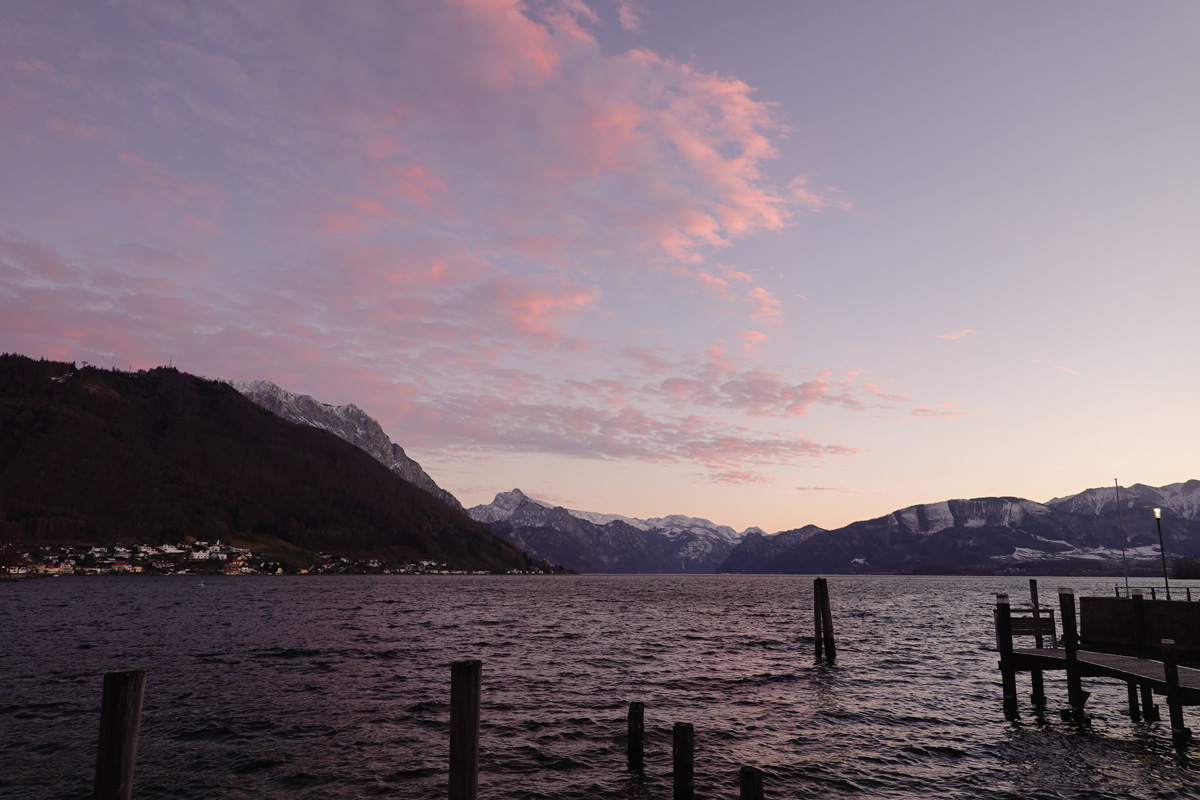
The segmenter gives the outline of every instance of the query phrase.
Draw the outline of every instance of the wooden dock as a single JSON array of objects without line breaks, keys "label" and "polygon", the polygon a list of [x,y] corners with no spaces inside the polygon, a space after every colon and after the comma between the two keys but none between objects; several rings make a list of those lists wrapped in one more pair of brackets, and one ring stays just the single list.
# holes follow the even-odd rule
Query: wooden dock
[{"label": "wooden dock", "polygon": [[[1068,588],[1059,589],[1060,636],[1056,630],[1053,609],[1042,609],[1038,602],[1036,580],[1031,580],[1031,603],[1029,609],[1012,610],[1007,594],[996,595],[995,617],[997,642],[1006,716],[1014,720],[1017,715],[1016,673],[1030,672],[1033,689],[1031,699],[1039,714],[1044,712],[1046,701],[1041,674],[1049,669],[1066,671],[1069,708],[1062,710],[1063,718],[1083,725],[1087,720],[1084,707],[1090,695],[1080,683],[1084,678],[1117,680],[1126,684],[1129,715],[1135,721],[1156,722],[1160,717],[1154,701],[1155,694],[1164,697],[1169,709],[1172,738],[1176,748],[1184,748],[1193,737],[1184,723],[1183,706],[1200,706],[1200,669],[1178,665],[1176,640],[1164,638],[1152,646],[1147,639],[1145,602],[1141,596],[1129,598],[1128,630],[1119,631],[1114,643],[1120,649],[1134,648],[1135,655],[1081,645],[1074,592]],[[1018,648],[1013,645],[1014,635],[1035,637],[1035,647]],[[1184,642],[1188,652],[1195,650],[1195,641]],[[1144,656],[1161,654],[1161,660]]]},{"label": "wooden dock", "polygon": [[[1106,653],[1078,650],[1077,655],[1081,678],[1110,678],[1150,685],[1157,694],[1165,695],[1167,687],[1164,662]],[[1066,649],[1038,648],[1017,648],[1012,651],[1013,664],[1016,671],[1047,670],[1066,670]],[[1183,706],[1200,706],[1200,668],[1177,667],[1179,681],[1180,701]]]}]

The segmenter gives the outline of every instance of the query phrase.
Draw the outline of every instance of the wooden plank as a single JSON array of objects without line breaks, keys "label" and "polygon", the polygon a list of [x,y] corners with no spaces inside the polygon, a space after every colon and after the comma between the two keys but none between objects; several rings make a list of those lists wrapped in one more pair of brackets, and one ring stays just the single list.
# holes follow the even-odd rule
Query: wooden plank
[{"label": "wooden plank", "polygon": [[[1107,653],[1079,650],[1076,655],[1079,665],[1089,668],[1089,677],[1110,677],[1122,679],[1133,678],[1140,682],[1152,683],[1156,688],[1165,691],[1166,680],[1163,662]],[[1012,651],[1014,665],[1017,670],[1040,669],[1065,669],[1065,650],[1029,648],[1019,648]],[[1190,695],[1185,701],[1187,705],[1200,704],[1200,669],[1184,667],[1178,667],[1180,689]]]}]

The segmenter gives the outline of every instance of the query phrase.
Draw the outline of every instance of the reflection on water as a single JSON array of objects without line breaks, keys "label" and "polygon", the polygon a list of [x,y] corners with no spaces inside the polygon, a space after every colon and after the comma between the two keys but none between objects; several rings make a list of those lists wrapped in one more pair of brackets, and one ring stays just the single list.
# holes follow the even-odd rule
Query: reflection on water
[{"label": "reflection on water", "polygon": [[[8,646],[0,652],[0,796],[7,798],[88,798],[103,671],[135,665],[149,671],[134,796],[142,798],[444,797],[447,758],[449,662],[470,657],[484,660],[480,795],[498,798],[669,798],[673,722],[695,724],[698,797],[735,797],[740,766],[760,767],[770,797],[989,798],[1178,798],[1200,795],[1200,781],[1186,758],[1177,758],[1162,724],[1137,726],[1122,715],[1124,688],[1114,683],[1093,685],[1092,727],[1082,733],[1050,716],[1039,722],[1025,704],[1017,724],[1003,720],[991,617],[994,591],[1027,597],[1026,578],[830,577],[838,660],[834,665],[813,662],[811,578],[780,576],[606,576],[519,578],[387,577],[233,578],[193,582],[178,578],[63,579],[0,585],[0,625]],[[633,699],[646,703],[645,770],[630,771],[625,754],[625,713]],[[1082,593],[1111,593],[1112,581],[1044,579],[1043,589],[1072,584]],[[1051,709],[1066,703],[1061,674],[1046,674]]]}]

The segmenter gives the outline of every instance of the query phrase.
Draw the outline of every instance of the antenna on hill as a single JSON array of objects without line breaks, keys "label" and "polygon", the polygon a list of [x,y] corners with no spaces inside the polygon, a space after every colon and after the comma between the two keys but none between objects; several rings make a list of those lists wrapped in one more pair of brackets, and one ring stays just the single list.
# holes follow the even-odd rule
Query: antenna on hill
[{"label": "antenna on hill", "polygon": [[1131,597],[1130,593],[1128,563],[1126,555],[1126,547],[1127,539],[1122,519],[1119,492],[1119,481],[1114,477],[1114,485],[1116,497],[1116,505],[1118,516],[1119,526],[1122,533],[1122,554],[1126,592],[1126,598]]}]

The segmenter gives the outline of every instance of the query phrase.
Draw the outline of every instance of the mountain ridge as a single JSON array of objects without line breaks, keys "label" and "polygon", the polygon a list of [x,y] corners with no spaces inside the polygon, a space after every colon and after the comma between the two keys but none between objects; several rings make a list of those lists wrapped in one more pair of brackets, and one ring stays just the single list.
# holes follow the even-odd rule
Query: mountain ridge
[{"label": "mountain ridge", "polygon": [[334,405],[321,402],[311,396],[294,393],[268,380],[224,381],[262,407],[289,421],[328,431],[364,451],[402,478],[459,511],[465,510],[454,495],[440,487],[415,460],[408,456],[400,445],[393,443],[376,420],[355,404]]},{"label": "mountain ridge", "polygon": [[192,540],[236,542],[268,554],[273,550],[294,566],[308,566],[317,551],[348,555],[373,555],[397,561],[432,560],[465,569],[526,569],[533,561],[483,526],[400,478],[364,451],[327,432],[289,422],[260,407],[228,385],[162,367],[133,374],[7,354],[0,357],[0,539],[22,543],[101,544],[117,542],[158,544]]}]

